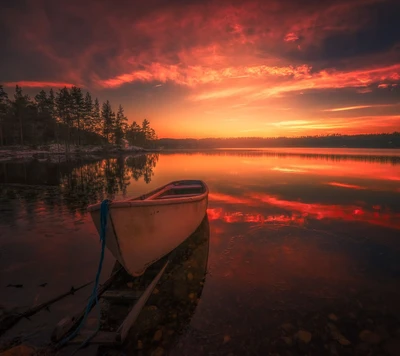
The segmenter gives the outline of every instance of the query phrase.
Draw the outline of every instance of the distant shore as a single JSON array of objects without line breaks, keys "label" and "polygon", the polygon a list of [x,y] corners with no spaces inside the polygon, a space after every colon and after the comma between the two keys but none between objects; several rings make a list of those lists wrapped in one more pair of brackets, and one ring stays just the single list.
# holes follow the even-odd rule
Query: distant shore
[{"label": "distant shore", "polygon": [[148,149],[136,146],[119,147],[117,146],[99,146],[93,145],[89,146],[75,146],[71,145],[67,153],[64,145],[51,144],[35,147],[35,148],[27,146],[10,146],[0,147],[0,161],[17,160],[25,160],[36,159],[40,161],[52,160],[59,158],[65,159],[67,156],[69,160],[75,160],[81,158],[101,157],[110,155],[114,155],[130,153],[137,154],[137,153],[158,152],[160,149]]}]

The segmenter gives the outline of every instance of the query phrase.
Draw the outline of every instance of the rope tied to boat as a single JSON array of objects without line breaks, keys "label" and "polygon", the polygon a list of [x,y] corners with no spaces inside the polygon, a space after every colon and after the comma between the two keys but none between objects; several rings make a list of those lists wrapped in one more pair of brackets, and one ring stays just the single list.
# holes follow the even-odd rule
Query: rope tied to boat
[{"label": "rope tied to boat", "polygon": [[87,345],[88,342],[97,334],[100,329],[100,325],[101,313],[100,306],[98,303],[98,290],[99,280],[101,273],[104,257],[106,236],[107,222],[107,218],[109,211],[109,204],[111,201],[107,199],[102,201],[100,208],[100,234],[101,250],[99,263],[96,275],[93,289],[88,301],[85,312],[81,322],[74,331],[74,332],[69,335],[63,339],[60,343],[61,346],[64,345],[72,339],[77,336],[80,331],[84,325],[93,303],[97,306],[98,312],[98,324],[96,330],[80,345],[76,351]]}]

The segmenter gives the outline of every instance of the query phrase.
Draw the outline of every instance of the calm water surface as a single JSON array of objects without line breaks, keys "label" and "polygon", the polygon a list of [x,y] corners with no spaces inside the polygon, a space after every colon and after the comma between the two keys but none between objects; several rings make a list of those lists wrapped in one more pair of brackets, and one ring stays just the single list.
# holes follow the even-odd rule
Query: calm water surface
[{"label": "calm water surface", "polygon": [[[2,308],[23,310],[88,281],[94,277],[98,262],[100,248],[98,235],[86,211],[87,205],[107,197],[136,196],[176,179],[192,178],[205,180],[210,187],[208,217],[210,234],[207,273],[200,300],[186,328],[176,344],[164,350],[173,355],[230,354],[255,354],[268,351],[283,354],[319,354],[321,349],[333,354],[352,354],[379,347],[381,354],[390,354],[390,347],[400,334],[400,196],[400,153],[381,150],[307,150],[241,150],[195,153],[164,153],[80,163],[20,162],[0,162],[0,304]],[[90,290],[85,289],[33,317],[31,321],[24,320],[3,336],[3,340],[23,334],[26,339],[39,345],[46,342],[53,327],[62,317],[84,304]],[[102,279],[109,277],[115,261],[107,250]],[[334,340],[332,328],[336,325],[352,346],[344,346]],[[296,343],[298,330],[310,331],[313,339],[308,344]],[[366,328],[380,339],[375,343],[358,335]],[[22,288],[12,288],[9,284],[23,284]]]}]

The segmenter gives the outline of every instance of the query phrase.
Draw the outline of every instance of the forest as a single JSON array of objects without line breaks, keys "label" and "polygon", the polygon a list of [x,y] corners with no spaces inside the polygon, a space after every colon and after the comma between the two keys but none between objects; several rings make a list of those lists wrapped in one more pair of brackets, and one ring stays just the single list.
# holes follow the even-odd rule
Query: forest
[{"label": "forest", "polygon": [[123,107],[119,105],[116,112],[108,99],[101,104],[97,98],[93,99],[89,91],[84,93],[81,88],[74,86],[70,88],[64,87],[55,92],[52,88],[48,92],[42,90],[32,98],[24,93],[22,88],[16,85],[14,95],[10,96],[0,84],[0,146],[28,145],[33,147],[53,143],[59,143],[64,145],[67,153],[72,145],[80,146],[87,145],[101,145],[105,147],[114,146],[122,147],[125,139],[130,146],[153,147],[157,139],[156,131],[150,126],[149,120],[145,119],[140,123],[134,121],[129,125]]},{"label": "forest", "polygon": [[202,149],[225,148],[266,148],[289,147],[308,147],[331,148],[338,148],[342,147],[349,148],[400,148],[400,132],[395,132],[391,133],[349,135],[336,134],[313,136],[291,137],[273,137],[269,138],[255,137],[214,138],[194,139],[183,139],[163,138],[158,140],[158,145],[166,149]]}]

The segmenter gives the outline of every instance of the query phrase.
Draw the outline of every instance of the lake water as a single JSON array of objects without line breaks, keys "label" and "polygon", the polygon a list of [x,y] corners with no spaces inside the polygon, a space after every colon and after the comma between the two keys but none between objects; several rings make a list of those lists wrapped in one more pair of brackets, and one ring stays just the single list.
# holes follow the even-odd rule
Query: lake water
[{"label": "lake water", "polygon": [[[400,152],[383,150],[270,149],[266,150],[227,150],[152,154],[75,163],[37,162],[0,162],[0,305],[6,309],[18,308],[23,310],[93,279],[97,267],[100,249],[99,238],[91,219],[86,212],[87,205],[107,197],[113,199],[123,196],[137,196],[173,180],[191,178],[204,180],[210,188],[208,214],[209,244],[207,272],[199,301],[177,342],[170,345],[153,343],[158,354],[185,355],[256,355],[261,352],[282,355],[361,354],[400,354],[400,248]],[[23,320],[0,339],[4,341],[20,335],[29,342],[39,345],[46,343],[53,327],[62,318],[84,304],[90,290],[85,289],[27,320]],[[115,261],[106,250],[102,281],[110,275]],[[9,285],[23,284],[19,289]]]}]

